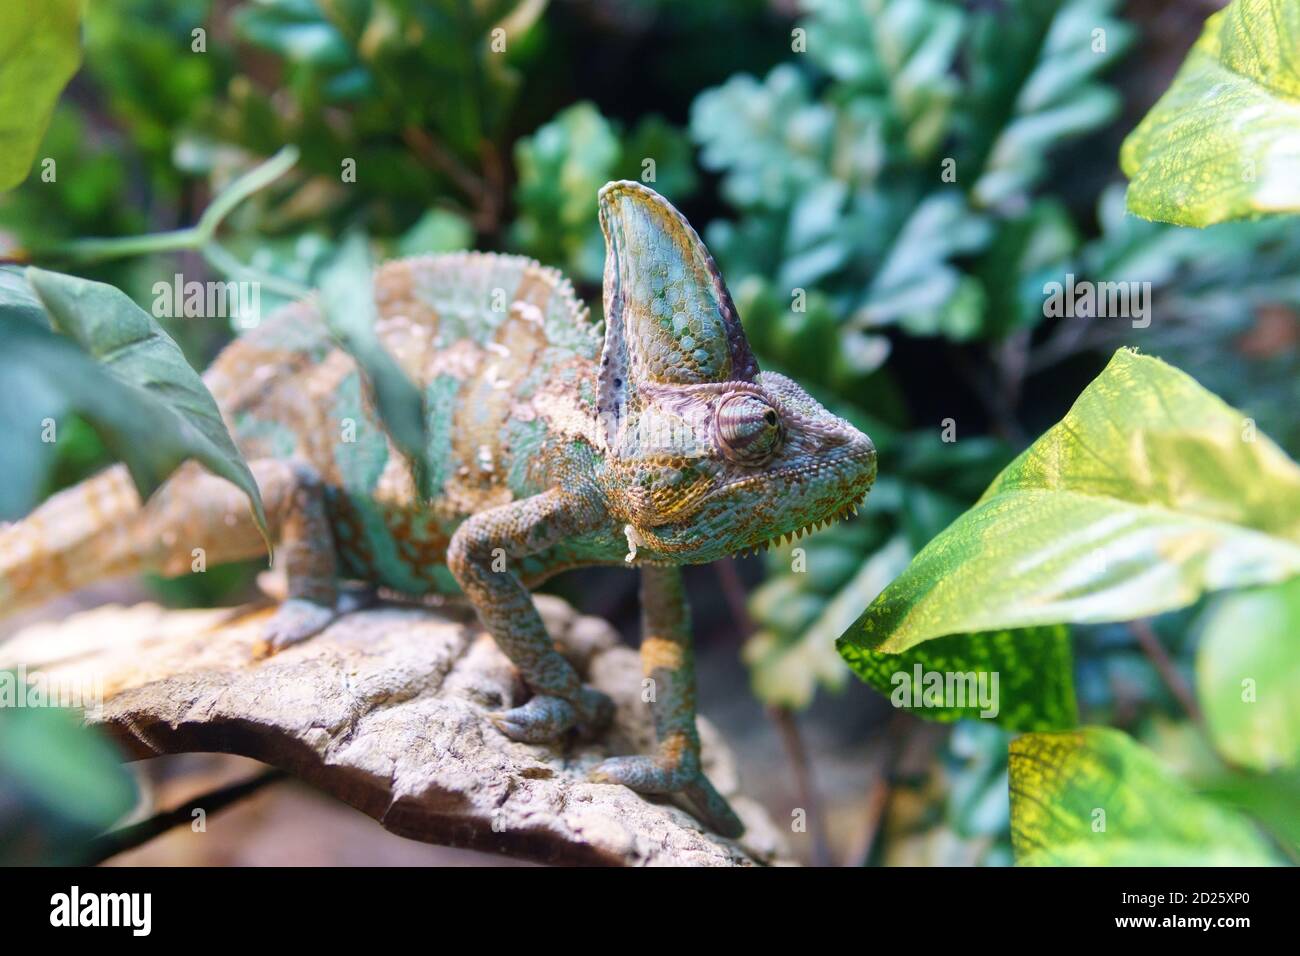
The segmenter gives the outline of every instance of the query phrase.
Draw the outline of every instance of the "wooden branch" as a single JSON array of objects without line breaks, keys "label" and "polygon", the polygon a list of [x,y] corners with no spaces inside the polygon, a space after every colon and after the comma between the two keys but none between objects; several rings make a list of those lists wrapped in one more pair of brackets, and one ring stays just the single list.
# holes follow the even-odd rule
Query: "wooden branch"
[{"label": "wooden branch", "polygon": [[713,727],[701,720],[706,768],[748,826],[742,841],[727,841],[707,831],[685,810],[670,801],[652,802],[623,787],[586,782],[587,770],[611,754],[652,752],[648,706],[642,702],[639,658],[601,619],[579,616],[563,601],[542,595],[537,602],[553,638],[590,682],[617,702],[616,723],[601,740],[542,747],[512,742],[497,730],[486,714],[521,703],[526,694],[513,667],[467,612],[387,605],[347,614],[317,637],[268,659],[258,657],[260,628],[272,608],[169,611],[152,605],[98,607],[57,622],[31,625],[0,647],[0,668],[26,667],[29,680],[39,671],[55,686],[103,684],[104,705],[87,713],[87,720],[106,729],[133,759],[183,752],[227,752],[254,758],[286,771],[365,812],[396,834],[426,842],[497,852],[543,862],[612,865],[745,865],[775,862],[781,851],[780,834],[758,804],[735,794],[737,774]]}]

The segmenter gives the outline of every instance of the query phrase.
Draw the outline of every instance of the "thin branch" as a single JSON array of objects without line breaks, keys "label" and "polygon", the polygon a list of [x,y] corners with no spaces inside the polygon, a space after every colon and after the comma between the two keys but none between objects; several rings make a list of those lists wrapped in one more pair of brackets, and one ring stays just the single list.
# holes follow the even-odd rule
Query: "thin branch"
[{"label": "thin branch", "polygon": [[474,207],[475,228],[482,232],[491,232],[495,227],[495,199],[491,194],[491,188],[486,180],[461,161],[445,146],[429,132],[417,126],[404,127],[401,133],[402,139],[422,163],[446,175],[464,195],[470,199]]},{"label": "thin branch", "polygon": [[1146,619],[1128,622],[1127,627],[1134,636],[1142,650],[1151,662],[1163,682],[1191,719],[1201,728],[1205,727],[1204,718],[1194,694],[1177,669],[1172,659]]},{"label": "thin branch", "polygon": [[255,793],[270,784],[287,778],[280,770],[269,770],[252,778],[209,792],[173,810],[161,813],[141,822],[105,833],[91,841],[87,848],[86,865],[98,864],[116,855],[139,846],[178,826],[192,822],[195,810],[201,810],[206,814],[212,814]]},{"label": "thin branch", "polygon": [[274,156],[238,177],[224,188],[201,215],[196,226],[166,232],[132,236],[77,239],[33,249],[34,253],[68,258],[78,262],[95,261],[171,251],[200,249],[212,240],[225,217],[239,204],[289,171],[298,161],[299,151],[291,145],[282,148]]},{"label": "thin branch", "polygon": [[[1008,392],[1007,383],[995,382],[960,349],[950,347],[949,352],[953,365],[979,399],[991,421],[993,429],[999,436],[1017,447],[1027,445],[1026,436],[1014,413],[1014,408],[1008,406]],[[990,354],[988,364],[996,363],[996,357]]]},{"label": "thin branch", "polygon": [[746,590],[737,570],[734,558],[725,558],[714,563],[714,568],[730,612],[735,622],[742,641],[748,638],[754,631],[755,625],[748,612]]},{"label": "thin branch", "polygon": [[905,748],[905,740],[916,720],[904,711],[898,711],[888,723],[882,736],[877,754],[873,762],[874,773],[866,795],[866,809],[862,831],[847,858],[850,862],[855,861],[859,867],[869,866],[884,819],[892,792],[895,772],[899,757]]},{"label": "thin branch", "polygon": [[[825,829],[822,807],[813,776],[811,762],[799,728],[796,715],[790,708],[772,705],[765,708],[766,714],[780,735],[795,787],[797,799],[807,815],[808,831],[812,841],[810,859],[814,866],[831,866],[833,862]],[[747,639],[755,628],[747,609],[745,589],[737,571],[733,558],[713,562],[724,596],[743,639]]]}]

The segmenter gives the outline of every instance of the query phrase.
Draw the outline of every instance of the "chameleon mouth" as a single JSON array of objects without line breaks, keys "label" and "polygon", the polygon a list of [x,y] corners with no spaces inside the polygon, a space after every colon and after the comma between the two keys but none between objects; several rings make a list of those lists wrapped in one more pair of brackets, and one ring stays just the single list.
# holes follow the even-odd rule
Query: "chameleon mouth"
[{"label": "chameleon mouth", "polygon": [[729,553],[734,557],[753,556],[768,551],[775,546],[779,546],[796,541],[816,531],[823,529],[843,520],[847,520],[857,515],[859,508],[864,502],[869,492],[865,491],[860,495],[832,514],[822,519],[813,521],[799,528],[750,545],[744,546]]},{"label": "chameleon mouth", "polygon": [[[829,460],[817,463],[811,470],[806,467],[783,469],[779,475],[797,475],[803,482],[814,481],[818,476],[817,472],[828,472],[842,476],[850,475],[856,467],[862,469],[855,478],[853,493],[842,506],[795,529],[744,545],[730,552],[731,556],[755,555],[772,547],[790,543],[838,522],[856,516],[874,483],[876,475],[876,449],[867,439],[866,446]],[[728,486],[733,490],[737,486],[757,479],[747,478]]]}]

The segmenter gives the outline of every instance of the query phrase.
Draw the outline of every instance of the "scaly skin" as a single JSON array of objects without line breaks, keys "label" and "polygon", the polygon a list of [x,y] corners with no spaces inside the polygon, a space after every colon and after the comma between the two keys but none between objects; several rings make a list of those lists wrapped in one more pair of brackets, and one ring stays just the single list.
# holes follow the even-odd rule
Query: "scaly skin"
[{"label": "scaly skin", "polygon": [[[420,500],[409,465],[386,435],[354,360],[333,344],[311,300],[286,308],[229,346],[205,376],[261,486],[290,594],[268,626],[268,641],[275,649],[309,637],[335,617],[338,578],[360,579],[407,593],[464,593],[534,693],[527,703],[493,717],[500,730],[515,740],[541,743],[574,728],[599,733],[613,710],[605,696],[585,686],[548,637],[527,589],[564,568],[610,563],[642,568],[643,666],[653,688],[657,754],[614,758],[597,767],[591,778],[648,793],[682,793],[719,834],[738,836],[743,825],[701,772],[689,617],[679,567],[745,551],[845,514],[865,497],[875,476],[875,450],[867,436],[828,412],[785,376],[760,372],[720,274],[694,230],[666,200],[640,184],[619,181],[601,189],[598,207],[606,244],[604,336],[560,274],[519,257],[466,253],[387,263],[375,277],[379,337],[427,399],[433,496]],[[237,489],[189,464],[142,507],[120,466],[50,500],[24,522],[0,532],[0,601],[27,603],[104,575],[147,567],[174,574],[189,570],[193,547],[205,548],[209,562],[256,556],[263,545]]]}]

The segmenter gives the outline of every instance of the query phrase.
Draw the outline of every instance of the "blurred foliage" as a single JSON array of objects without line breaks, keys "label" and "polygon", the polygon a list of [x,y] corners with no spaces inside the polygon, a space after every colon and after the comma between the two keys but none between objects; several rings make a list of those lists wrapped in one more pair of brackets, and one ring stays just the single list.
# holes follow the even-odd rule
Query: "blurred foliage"
[{"label": "blurred foliage", "polygon": [[[0,810],[0,865],[30,864],[34,859],[49,864],[78,864],[84,843],[124,817],[137,802],[134,780],[113,747],[97,730],[86,729],[75,712],[50,706],[37,695],[44,693],[37,685],[24,685],[22,672],[0,671]],[[24,703],[16,706],[14,694],[23,695]]]},{"label": "blurred foliage", "polygon": [[1211,17],[1168,91],[1124,143],[1120,161],[1131,182],[1127,199],[1129,211],[1144,218],[1198,227],[1253,215],[1300,211],[1300,160],[1294,139],[1299,128],[1300,70],[1292,57],[1300,41],[1300,7],[1287,0],[1237,0]]},{"label": "blurred foliage", "polygon": [[645,118],[630,134],[620,136],[619,125],[603,117],[593,104],[583,102],[563,110],[556,118],[516,144],[515,153],[519,181],[514,195],[520,211],[511,233],[512,247],[542,261],[559,265],[575,280],[600,280],[604,263],[604,243],[592,198],[607,181],[632,178],[648,183],[678,203],[688,198],[697,184],[687,137],[656,115]]},{"label": "blurred foliage", "polygon": [[1165,769],[1151,753],[1120,732],[1107,728],[1086,728],[1078,732],[1025,735],[1011,743],[1010,772],[1012,835],[1020,865],[1141,865],[1148,866],[1204,865],[1270,865],[1281,861],[1246,818],[1196,794]]},{"label": "blurred foliage", "polygon": [[1203,619],[1196,664],[1198,692],[1216,748],[1235,765],[1265,772],[1300,765],[1300,697],[1293,690],[1300,685],[1300,643],[1295,638],[1300,632],[1300,576],[1284,584],[1223,595],[1208,608]]},{"label": "blurred foliage", "polygon": [[[1115,0],[806,0],[798,7],[759,0],[583,2],[524,0],[122,0],[85,6],[84,66],[57,108],[36,156],[56,159],[58,183],[29,182],[0,198],[0,250],[25,249],[37,262],[113,283],[144,305],[156,280],[178,273],[262,280],[264,310],[323,280],[345,235],[363,229],[377,255],[409,255],[468,247],[520,251],[566,270],[597,309],[602,260],[594,191],[609,178],[649,179],[699,226],[726,276],[762,366],[790,373],[828,407],[870,433],[880,450],[880,476],[862,516],[769,552],[749,607],[758,627],[744,649],[756,692],[767,702],[799,708],[849,675],[832,642],[932,539],[970,507],[1031,438],[1059,419],[1117,346],[1130,343],[1183,369],[1295,455],[1300,449],[1300,233],[1282,219],[1193,230],[1127,218],[1115,163],[1122,116],[1158,85],[1143,57],[1128,56],[1140,34]],[[937,838],[978,847],[981,862],[1008,862],[1007,730],[968,720],[956,725],[914,819]],[[1184,735],[1159,731],[1180,715],[1179,704],[1123,625],[1073,626],[1074,684],[1084,719],[1121,725],[1166,760],[1185,750]],[[69,239],[160,234],[191,228],[231,184],[289,143],[301,156],[292,171],[257,190],[213,225],[213,244],[78,264],[54,252]],[[1044,316],[1045,284],[1077,279],[1150,282],[1152,324]],[[68,410],[38,480],[4,489],[19,512],[108,458],[99,432]],[[1265,613],[1198,604],[1152,622],[1179,673],[1190,677],[1199,639],[1222,630],[1221,615]],[[1277,772],[1219,779],[1217,794],[1259,816],[1292,819]],[[225,324],[160,319],[190,362],[201,368],[231,333]],[[212,572],[165,586],[178,601],[221,601],[248,576]],[[1236,713],[1228,732],[1253,738],[1261,731]]]},{"label": "blurred foliage", "polygon": [[0,11],[0,190],[10,189],[27,177],[58,98],[68,80],[80,65],[81,49],[78,35],[84,0],[51,0],[42,4],[7,4]]}]

